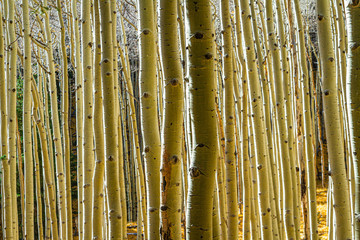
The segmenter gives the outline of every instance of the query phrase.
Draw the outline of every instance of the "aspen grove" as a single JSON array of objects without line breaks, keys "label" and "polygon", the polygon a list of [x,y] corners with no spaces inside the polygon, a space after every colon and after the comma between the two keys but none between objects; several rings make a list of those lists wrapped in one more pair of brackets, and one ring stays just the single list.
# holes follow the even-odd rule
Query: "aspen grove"
[{"label": "aspen grove", "polygon": [[0,0],[0,239],[17,240],[22,239],[87,240],[94,239],[195,240],[206,239],[229,240],[244,239],[285,240],[316,239],[347,240],[360,238],[360,0]]}]

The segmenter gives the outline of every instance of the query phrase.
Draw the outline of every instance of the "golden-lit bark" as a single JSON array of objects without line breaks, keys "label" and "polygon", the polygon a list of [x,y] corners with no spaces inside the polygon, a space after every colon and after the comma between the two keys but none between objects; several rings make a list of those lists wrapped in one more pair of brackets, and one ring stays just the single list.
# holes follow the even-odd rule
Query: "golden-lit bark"
[{"label": "golden-lit bark", "polygon": [[190,146],[191,156],[188,172],[188,177],[189,181],[186,232],[187,239],[210,239],[212,236],[212,220],[213,192],[215,181],[215,172],[217,157],[217,141],[215,95],[216,91],[216,86],[214,70],[214,56],[215,52],[214,37],[215,32],[212,23],[211,5],[209,1],[205,0],[194,1],[190,0],[186,0],[186,15],[188,30],[187,28],[188,67],[187,71],[189,78],[189,102],[190,118],[192,121],[192,145]]},{"label": "golden-lit bark", "polygon": [[335,234],[338,239],[352,239],[351,224],[349,190],[346,173],[344,157],[344,146],[342,138],[339,107],[338,88],[336,74],[334,49],[333,46],[330,13],[330,2],[326,0],[319,0],[317,3],[319,47],[320,52],[323,98],[325,120],[325,124],[330,165],[331,171],[331,178],[333,182],[333,194],[335,218],[336,225]]},{"label": "golden-lit bark", "polygon": [[32,146],[31,107],[32,103],[31,98],[31,81],[32,76],[31,57],[30,21],[29,16],[29,0],[23,0],[22,5],[23,9],[24,41],[24,59],[25,64],[24,69],[24,90],[23,113],[23,126],[24,148],[24,153],[25,183],[25,228],[25,239],[34,239],[34,176],[33,172],[34,170]]},{"label": "golden-lit bark", "polygon": [[157,47],[155,41],[157,32],[155,26],[154,5],[154,1],[150,0],[141,0],[139,3],[140,19],[139,23],[140,37],[140,68],[139,73],[140,89],[141,119],[144,152],[145,172],[147,195],[148,239],[155,240],[160,238],[160,211],[160,161],[161,155],[160,138],[159,123],[157,111],[157,87],[156,64],[155,65],[157,55],[156,50]]}]

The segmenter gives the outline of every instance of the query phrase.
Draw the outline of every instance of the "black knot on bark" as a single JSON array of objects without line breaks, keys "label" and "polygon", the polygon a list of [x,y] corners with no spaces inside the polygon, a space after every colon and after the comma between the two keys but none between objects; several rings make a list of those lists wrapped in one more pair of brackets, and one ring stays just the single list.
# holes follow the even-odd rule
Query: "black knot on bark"
[{"label": "black knot on bark", "polygon": [[195,36],[196,39],[202,39],[203,38],[203,34],[199,32],[196,32],[194,36]]},{"label": "black knot on bark", "polygon": [[175,156],[172,156],[171,161],[172,164],[174,164],[178,163],[179,159],[177,155],[173,155]]},{"label": "black knot on bark", "polygon": [[148,212],[152,212],[151,213],[156,211],[156,208],[152,207],[151,206],[148,210],[150,211]]},{"label": "black knot on bark", "polygon": [[196,177],[200,176],[201,172],[200,171],[197,167],[193,167],[189,168],[189,173],[192,178],[196,178]]},{"label": "black knot on bark", "polygon": [[162,205],[160,208],[161,211],[166,211],[169,207],[165,205]]},{"label": "black knot on bark", "polygon": [[146,154],[147,153],[150,151],[150,147],[148,146],[146,146],[144,150]]},{"label": "black knot on bark", "polygon": [[169,83],[173,86],[177,86],[179,83],[178,79],[174,78],[170,80]]},{"label": "black knot on bark", "polygon": [[211,53],[207,53],[206,55],[205,53],[205,58],[207,59],[211,59],[212,58],[212,54]]},{"label": "black knot on bark", "polygon": [[145,30],[144,28],[142,32],[144,35],[148,35],[150,32],[150,30],[145,28]]},{"label": "black knot on bark", "polygon": [[149,93],[145,92],[144,91],[143,96],[145,98],[147,98],[151,95]]}]

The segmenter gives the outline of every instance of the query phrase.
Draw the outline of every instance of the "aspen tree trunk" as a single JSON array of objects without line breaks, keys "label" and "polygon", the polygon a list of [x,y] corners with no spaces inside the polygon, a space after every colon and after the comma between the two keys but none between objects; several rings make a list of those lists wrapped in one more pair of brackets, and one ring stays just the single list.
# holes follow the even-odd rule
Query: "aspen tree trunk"
[{"label": "aspen tree trunk", "polygon": [[322,82],[325,123],[328,148],[331,171],[331,175],[333,182],[333,186],[334,208],[336,220],[336,228],[335,230],[337,239],[352,239],[349,193],[348,183],[346,177],[344,150],[344,145],[341,136],[341,128],[339,112],[339,104],[337,88],[335,63],[331,29],[330,6],[329,1],[323,0],[318,0],[317,4],[318,24],[319,47],[322,67]]},{"label": "aspen tree trunk", "polygon": [[255,58],[255,52],[253,38],[252,40],[251,17],[249,3],[245,1],[240,1],[240,4],[242,12],[242,18],[241,16],[243,33],[246,50],[247,70],[250,91],[249,95],[251,98],[251,104],[253,115],[252,122],[254,126],[254,130],[256,146],[255,153],[256,151],[256,162],[258,182],[259,186],[258,191],[260,203],[261,227],[261,235],[263,239],[272,239],[272,226],[271,211],[275,211],[275,209],[271,209],[270,200],[270,194],[268,171],[269,164],[268,151],[266,147],[266,136],[264,119],[263,114],[262,96]]},{"label": "aspen tree trunk", "polygon": [[[240,10],[239,1],[236,1],[235,4],[236,30],[236,34],[237,56],[239,59],[241,67],[241,74],[240,79],[242,84],[234,82],[235,95],[239,97],[236,101],[241,102],[241,109],[237,108],[239,112],[241,111],[241,146],[242,151],[241,162],[242,179],[243,211],[243,215],[242,236],[244,240],[249,240],[251,237],[251,230],[250,226],[251,220],[251,196],[252,192],[251,183],[251,176],[249,158],[249,151],[248,118],[248,91],[247,80],[246,65],[243,52],[242,43],[242,34],[240,16]],[[242,95],[240,99],[240,92],[239,93],[240,85],[242,90]]]},{"label": "aspen tree trunk", "polygon": [[12,0],[8,2],[8,27],[9,43],[8,48],[10,52],[8,82],[7,88],[8,88],[8,128],[8,154],[10,165],[10,179],[11,183],[12,219],[13,235],[14,239],[18,239],[18,216],[17,199],[16,184],[17,186],[16,167],[17,158],[16,149],[16,124],[17,120],[16,113],[16,86],[17,78],[16,73],[17,51],[17,42],[15,30],[15,4]]},{"label": "aspen tree trunk", "polygon": [[190,240],[195,239],[210,239],[212,236],[212,220],[213,192],[215,181],[215,172],[217,156],[217,142],[216,119],[215,97],[216,89],[214,70],[214,63],[213,56],[215,52],[214,39],[214,29],[212,22],[211,6],[209,1],[205,0],[186,0],[187,37],[188,49],[188,56],[189,92],[189,103],[190,117],[193,122],[193,132],[192,137],[193,143],[191,147],[191,160],[189,168],[189,181],[186,232],[186,238]]},{"label": "aspen tree trunk", "polygon": [[[272,133],[271,114],[270,109],[271,105],[268,78],[272,78],[266,75],[264,64],[264,60],[262,51],[262,47],[260,43],[260,38],[258,29],[259,29],[256,17],[251,18],[254,31],[255,45],[256,47],[257,63],[259,67],[259,76],[261,80],[263,90],[264,104],[265,113],[264,111],[266,133],[267,139],[267,144],[269,151],[269,181],[269,187],[270,194],[271,208],[275,210],[272,213],[273,235],[275,238],[279,236],[279,231],[278,227],[279,219],[279,213],[277,201],[278,200],[277,187],[278,187],[274,172],[277,170],[275,170],[274,161],[275,163],[273,148]],[[255,2],[252,0],[250,2],[251,15],[256,16],[255,7]],[[268,42],[266,35],[267,34],[265,26],[262,29],[264,37],[264,42]],[[268,52],[266,45],[265,47],[265,51]],[[273,83],[272,79],[269,80]]]},{"label": "aspen tree trunk", "polygon": [[120,190],[120,198],[121,202],[122,218],[122,229],[123,227],[122,233],[123,239],[128,239],[127,234],[127,221],[128,223],[127,214],[127,208],[126,187],[126,182],[128,183],[125,178],[125,173],[124,173],[126,168],[124,165],[126,158],[124,160],[124,152],[123,139],[125,138],[123,132],[123,128],[122,123],[126,121],[122,121],[121,107],[122,95],[120,91],[121,90],[120,85],[118,80],[118,93],[119,97],[118,108],[118,136],[119,146],[118,150],[119,156],[119,168]]},{"label": "aspen tree trunk", "polygon": [[[226,199],[225,184],[224,171],[225,165],[224,161],[225,157],[225,152],[223,141],[225,140],[224,136],[223,125],[218,102],[216,102],[217,118],[217,130],[219,135],[218,140],[218,146],[219,150],[218,153],[218,157],[216,173],[216,177],[218,189],[219,201],[221,220],[221,234],[223,239],[227,239],[227,214]],[[219,99],[219,94],[217,94],[216,98]]]},{"label": "aspen tree trunk", "polygon": [[31,117],[31,79],[32,75],[31,56],[30,22],[29,17],[29,0],[23,0],[22,5],[23,9],[24,45],[24,57],[25,61],[24,72],[24,88],[23,111],[23,122],[24,152],[25,182],[25,239],[34,239],[34,180],[33,173],[34,169],[33,164],[32,148]]},{"label": "aspen tree trunk", "polygon": [[179,39],[177,27],[177,0],[160,0],[160,42],[161,44],[160,53],[164,77],[164,112],[162,124],[161,163],[161,168],[160,172],[161,178],[161,201],[160,214],[161,223],[160,232],[162,239],[181,239],[181,217],[182,193],[181,188],[182,146],[183,124],[183,76],[179,48]]},{"label": "aspen tree trunk", "polygon": [[[46,79],[45,72],[47,71],[43,71],[42,77],[43,79],[43,93],[44,93],[42,97],[42,106],[45,110],[44,115],[45,120],[45,125],[46,133],[48,137],[48,140],[47,140],[49,148],[49,159],[51,159],[50,164],[52,182],[56,185],[55,177],[55,173],[54,160],[53,162],[54,156],[54,142],[52,141],[53,137],[52,136],[50,124],[49,104],[48,89],[49,85],[50,84],[46,83],[47,77]],[[55,192],[56,191],[56,187],[54,187]]]},{"label": "aspen tree trunk", "polygon": [[214,195],[213,204],[212,222],[213,234],[212,239],[216,239],[217,240],[222,238],[221,234],[220,221],[219,216],[220,218],[219,210],[217,188],[217,184],[215,184],[215,187],[213,197]]},{"label": "aspen tree trunk", "polygon": [[161,150],[157,103],[157,85],[156,66],[155,64],[157,55],[155,42],[156,34],[154,10],[154,0],[141,0],[138,7],[140,14],[139,28],[140,30],[140,74],[139,78],[140,84],[141,123],[144,149],[145,172],[147,195],[148,239],[152,240],[156,240],[160,238],[159,232],[160,226],[160,217],[159,213],[160,203],[160,164]]},{"label": "aspen tree trunk", "polygon": [[[117,170],[119,173],[119,182],[120,202],[121,210],[122,226],[121,224],[122,230],[122,238],[127,240],[127,230],[126,226],[127,222],[126,213],[126,200],[125,191],[124,172],[124,168],[122,136],[122,127],[120,111],[120,103],[121,95],[120,88],[119,77],[118,70],[119,72],[118,63],[118,48],[120,48],[117,38],[117,14],[118,12],[116,8],[116,0],[111,0],[112,25],[113,49],[113,70],[114,74],[113,76],[114,80],[115,94],[115,107],[117,119],[118,154],[119,158],[118,161]],[[123,33],[125,37],[125,32],[123,32]],[[144,210],[146,206],[144,206],[143,209]],[[145,237],[147,234],[145,232]]]},{"label": "aspen tree trunk", "polygon": [[358,29],[360,22],[360,2],[357,0],[347,1],[346,11],[347,15],[348,48],[347,69],[347,75],[346,79],[347,85],[347,102],[348,106],[351,138],[350,138],[352,145],[352,155],[354,167],[355,179],[355,199],[354,217],[353,221],[354,227],[355,239],[360,239],[360,170],[358,153],[360,152],[360,121],[359,123],[360,115],[360,76],[360,33]]},{"label": "aspen tree trunk", "polygon": [[[51,167],[50,167],[48,172],[45,172],[45,167],[46,163],[43,161],[49,161],[49,155],[50,143],[48,148],[47,144],[46,146],[46,151],[48,151],[45,155],[43,152],[45,149],[43,149],[43,144],[47,141],[46,137],[42,137],[41,131],[45,131],[44,118],[44,109],[41,105],[44,103],[43,97],[43,93],[46,93],[44,86],[44,72],[43,68],[39,63],[38,70],[39,80],[37,86],[39,90],[37,91],[33,91],[33,106],[34,120],[36,123],[39,134],[40,145],[41,149],[42,168],[43,182],[43,187],[45,190],[44,198],[45,216],[46,221],[45,222],[45,227],[44,238],[50,238],[51,234],[52,223],[50,223],[51,218],[50,211],[54,209],[56,213],[56,200],[53,201],[52,206],[49,198],[50,194],[48,190],[47,177],[50,176],[49,180],[53,181],[53,175]],[[52,194],[56,199],[54,186],[54,182],[52,182]],[[41,123],[40,116],[43,116],[43,122],[41,126]],[[56,217],[56,221],[53,223],[56,224],[56,228],[57,230],[57,216]],[[35,109],[39,109],[39,114],[35,114],[37,113]],[[38,50],[39,56],[40,54],[39,48]],[[47,159],[43,156],[47,155]],[[58,238],[57,234],[54,238]]]},{"label": "aspen tree trunk", "polygon": [[[141,158],[139,138],[137,120],[136,115],[136,111],[134,102],[134,98],[133,94],[134,94],[133,88],[131,80],[130,69],[130,62],[128,58],[128,54],[126,37],[123,38],[123,45],[126,47],[124,52],[119,46],[118,51],[120,52],[120,56],[125,78],[127,90],[130,94],[128,101],[130,106],[130,114],[131,126],[133,130],[133,135],[135,147],[134,149],[135,155],[135,160],[137,161],[136,166],[136,170],[139,175],[140,179],[140,188],[141,194],[139,199],[141,207],[138,208],[138,211],[142,211],[142,215],[146,217],[143,218],[145,235],[147,235],[147,228],[146,205],[146,198],[144,177],[144,173]],[[121,18],[121,26],[124,37],[125,35],[125,30],[122,18]],[[138,228],[139,230],[139,225]]]},{"label": "aspen tree trunk", "polygon": [[103,239],[107,236],[102,235],[104,226],[103,224],[104,198],[104,178],[105,166],[104,139],[103,116],[102,82],[101,81],[101,70],[100,66],[101,60],[100,15],[99,10],[99,2],[94,0],[94,5],[95,41],[94,75],[94,122],[95,156],[95,165],[93,179],[93,197],[92,226],[92,239]]},{"label": "aspen tree trunk", "polygon": [[[45,184],[46,190],[45,205],[48,211],[46,216],[48,217],[51,223],[51,227],[52,237],[54,240],[58,240],[58,221],[56,211],[56,195],[55,193],[56,189],[53,176],[52,177],[52,172],[49,155],[48,144],[49,141],[47,136],[47,132],[45,128],[44,119],[44,112],[43,107],[39,105],[40,101],[40,96],[38,95],[38,91],[32,91],[34,104],[34,109],[38,109],[33,113],[39,113],[34,116],[36,122],[40,140],[42,156],[43,173],[43,177]],[[43,74],[39,73],[41,80]],[[46,234],[45,237],[50,237],[50,235]]]},{"label": "aspen tree trunk", "polygon": [[24,219],[25,214],[25,210],[24,205],[25,201],[24,190],[24,174],[23,169],[24,171],[23,164],[23,154],[21,146],[21,138],[18,123],[18,119],[17,117],[16,126],[16,140],[17,146],[16,144],[17,150],[17,155],[18,159],[17,164],[18,177],[19,181],[19,196],[16,197],[20,197],[20,212],[18,212],[19,217],[20,215],[21,222],[18,227],[20,227],[20,229],[18,234],[19,238],[20,236],[24,236],[25,232],[25,217]]},{"label": "aspen tree trunk", "polygon": [[[251,235],[252,239],[261,239],[261,233],[259,233],[261,223],[261,219],[259,219],[259,203],[258,205],[259,199],[257,194],[259,188],[257,178],[256,168],[255,153],[256,149],[255,148],[255,143],[253,125],[252,121],[248,119],[249,136],[250,150],[250,156],[248,157],[250,172],[251,172],[250,176],[252,184],[251,188],[250,186],[251,192]],[[249,95],[246,97],[248,109],[247,110],[248,114],[247,117],[250,118],[251,114],[251,107],[249,103],[250,102]]]},{"label": "aspen tree trunk", "polygon": [[[249,147],[248,124],[248,93],[247,88],[248,88],[246,79],[246,66],[242,65],[241,81],[242,83],[242,98],[237,100],[239,101],[241,100],[242,105],[241,124],[242,142],[241,146],[242,150],[242,166],[241,166],[243,182],[243,226],[242,230],[244,235],[242,235],[244,240],[250,240],[251,234],[250,230],[251,208],[251,196],[252,192],[251,183],[251,176],[249,158]],[[239,87],[235,84],[235,92],[239,92]]]},{"label": "aspen tree trunk", "polygon": [[101,37],[102,45],[102,51],[101,72],[103,89],[102,87],[103,96],[105,137],[105,165],[108,203],[109,211],[109,237],[115,239],[120,239],[122,232],[121,222],[122,224],[119,186],[119,173],[116,165],[119,158],[117,144],[118,144],[117,131],[117,123],[116,125],[117,118],[114,111],[116,105],[115,102],[115,97],[113,73],[113,46],[111,10],[111,4],[109,0],[100,0]]},{"label": "aspen tree trunk", "polygon": [[343,13],[345,7],[343,5],[343,1],[339,0],[335,0],[334,4],[336,4],[337,19],[339,35],[338,34],[339,39],[339,43],[338,48],[340,56],[340,61],[341,81],[343,94],[345,99],[347,95],[346,86],[346,74],[347,69],[346,60],[346,55],[348,51],[347,46],[347,39],[350,38],[346,35],[348,34],[345,24],[345,13]]},{"label": "aspen tree trunk", "polygon": [[[269,36],[269,47],[272,59],[275,84],[275,96],[276,102],[277,122],[280,134],[280,148],[282,157],[281,158],[281,172],[283,179],[282,183],[284,189],[283,200],[284,198],[283,207],[283,216],[285,223],[286,232],[289,239],[295,239],[293,197],[293,191],[292,185],[296,184],[292,182],[291,165],[289,149],[289,138],[285,116],[286,115],[285,104],[285,97],[283,85],[284,85],[286,80],[284,73],[282,76],[282,71],[284,67],[284,64],[281,65],[280,58],[280,50],[276,41],[276,36],[274,33],[273,10],[271,0],[267,0],[266,3],[267,29]],[[279,31],[284,31],[281,27]],[[282,8],[279,5],[278,8]],[[284,58],[283,61],[287,61]]]},{"label": "aspen tree trunk", "polygon": [[[41,193],[40,176],[41,173],[40,168],[38,152],[38,141],[36,129],[35,121],[33,121],[32,128],[33,133],[32,135],[32,139],[34,150],[33,148],[34,156],[34,163],[35,161],[34,170],[34,176],[36,183],[35,182],[36,190],[36,214],[37,226],[38,238],[39,240],[43,240],[44,239],[43,230],[43,206]],[[35,91],[37,89],[31,88]]]},{"label": "aspen tree trunk", "polygon": [[[283,97],[284,101],[286,125],[285,125],[287,129],[285,133],[285,146],[287,146],[289,154],[289,168],[290,172],[289,175],[291,178],[291,185],[284,182],[286,187],[284,188],[287,193],[290,187],[292,194],[286,194],[284,203],[287,204],[286,202],[292,200],[292,206],[291,211],[289,214],[289,220],[293,219],[294,227],[294,238],[300,238],[300,214],[298,202],[298,180],[296,170],[296,149],[294,132],[293,117],[294,108],[293,105],[293,91],[291,86],[290,77],[290,66],[288,52],[290,51],[288,48],[288,39],[285,34],[284,23],[281,4],[280,0],[275,1],[277,8],[277,29],[279,36],[279,42],[280,46],[279,49],[281,53],[281,66],[279,70],[281,70],[282,80],[282,84],[284,92]],[[280,127],[280,138],[283,133]],[[292,34],[291,30],[290,28],[288,36]],[[283,180],[287,181],[286,174]],[[291,205],[287,205],[289,206],[285,208],[290,208]],[[277,103],[279,102],[275,95]],[[289,24],[291,24],[291,18],[290,20]],[[285,217],[285,224],[287,219]],[[276,106],[281,108],[281,103],[280,106]],[[275,82],[276,83],[277,79],[276,77]],[[285,9],[287,9],[285,5]],[[288,229],[287,232],[288,235]]]},{"label": "aspen tree trunk", "polygon": [[232,33],[230,15],[230,8],[228,0],[223,0],[220,4],[222,35],[223,77],[225,92],[224,100],[225,130],[225,157],[226,183],[227,215],[228,239],[236,239],[238,236],[238,215],[237,192],[236,164],[235,149],[235,112],[234,99],[233,70],[233,58]]},{"label": "aspen tree trunk", "polygon": [[307,184],[309,211],[310,229],[311,239],[315,240],[318,238],[317,221],[316,191],[315,164],[314,160],[315,160],[313,141],[313,133],[311,119],[311,108],[310,104],[311,98],[309,83],[308,66],[307,68],[306,52],[304,32],[303,21],[300,8],[299,0],[294,0],[295,10],[295,14],[297,22],[297,29],[300,51],[299,55],[301,68],[301,80],[303,83],[302,93],[303,97],[303,111],[304,133],[306,160],[306,166]]},{"label": "aspen tree trunk", "polygon": [[[272,65],[272,61],[271,57],[266,57],[266,70],[268,81],[268,83],[264,85],[265,96],[265,102],[270,103],[265,106],[265,113],[268,117],[266,120],[267,131],[269,150],[269,155],[271,163],[271,170],[273,187],[272,191],[273,191],[272,197],[273,197],[271,204],[275,206],[275,211],[271,214],[276,220],[278,229],[274,229],[274,237],[278,233],[281,240],[282,235],[281,228],[283,228],[283,223],[279,207],[280,204],[281,206],[282,198],[279,193],[280,192],[279,185],[279,176],[277,172],[278,167],[277,160],[277,156],[275,144],[276,140],[276,124],[270,124],[268,120],[272,118],[276,118],[275,109],[276,104],[275,103],[274,77]],[[257,5],[258,5],[261,23],[261,27],[263,34],[263,42],[268,43],[268,34],[264,18],[264,10],[263,6],[261,2],[257,1]],[[265,53],[269,52],[268,44],[263,44],[265,48]],[[271,105],[269,109],[267,105]],[[276,228],[276,224],[272,228]],[[271,96],[271,99],[266,99]],[[267,128],[272,127],[269,129]]]},{"label": "aspen tree trunk", "polygon": [[[8,116],[7,96],[6,89],[7,82],[5,71],[5,60],[4,41],[4,37],[3,24],[0,24],[0,100],[1,122],[0,128],[1,140],[1,154],[0,154],[2,173],[2,185],[3,189],[2,193],[4,201],[3,202],[2,226],[5,231],[3,231],[4,239],[12,239],[14,235],[12,227],[12,202],[11,195],[12,187],[11,189],[10,170],[10,159],[8,153],[8,130],[7,126]],[[3,8],[0,9],[0,19],[4,18],[3,17]]]},{"label": "aspen tree trunk", "polygon": [[73,233],[72,220],[72,212],[71,189],[71,184],[70,161],[70,148],[69,125],[69,97],[68,64],[68,57],[66,51],[65,31],[65,27],[61,3],[61,0],[57,0],[57,6],[60,24],[61,32],[61,44],[62,62],[61,60],[62,68],[62,96],[61,100],[62,108],[61,120],[64,157],[65,175],[65,193],[66,215],[66,240],[72,240]]},{"label": "aspen tree trunk", "polygon": [[50,29],[50,18],[48,9],[48,4],[47,0],[44,0],[43,7],[46,13],[45,20],[45,31],[47,46],[47,60],[49,67],[50,74],[49,75],[49,79],[51,107],[53,134],[54,139],[53,139],[55,147],[56,177],[57,175],[57,192],[59,216],[60,229],[59,230],[60,235],[60,239],[64,239],[66,235],[66,218],[65,195],[64,170],[63,163],[63,151],[61,141],[60,127],[59,120],[57,94],[56,78],[54,61],[53,57],[52,40]]},{"label": "aspen tree trunk", "polygon": [[76,108],[76,121],[77,155],[77,181],[78,203],[78,221],[79,239],[82,239],[83,233],[83,224],[82,226],[83,218],[82,192],[83,190],[83,158],[82,154],[83,150],[83,138],[82,140],[83,132],[83,100],[82,77],[82,69],[80,51],[80,42],[79,25],[79,21],[77,11],[77,0],[72,0],[71,3],[72,22],[74,30],[74,46],[73,53],[75,60],[75,72]]},{"label": "aspen tree trunk", "polygon": [[[227,237],[226,215],[226,205],[225,200],[226,202],[225,195],[225,187],[223,173],[223,164],[224,158],[222,157],[224,153],[220,153],[219,158],[217,164],[217,174],[216,178],[217,182],[217,191],[218,191],[217,195],[214,195],[214,197],[218,197],[219,201],[218,205],[220,210],[219,214],[220,216],[221,239],[226,239]],[[220,147],[221,148],[220,144],[220,140],[219,142],[219,149]],[[221,149],[220,150],[220,152],[224,152]]]},{"label": "aspen tree trunk", "polygon": [[83,200],[83,223],[83,234],[84,239],[90,239],[92,234],[92,186],[91,186],[93,174],[94,163],[93,124],[93,83],[92,44],[92,33],[90,16],[91,14],[91,3],[87,0],[82,0],[82,35],[81,39],[82,45],[82,58],[83,80],[82,85],[84,90],[83,95],[83,150],[82,154],[83,160],[83,186],[81,186],[83,189],[82,202]]}]

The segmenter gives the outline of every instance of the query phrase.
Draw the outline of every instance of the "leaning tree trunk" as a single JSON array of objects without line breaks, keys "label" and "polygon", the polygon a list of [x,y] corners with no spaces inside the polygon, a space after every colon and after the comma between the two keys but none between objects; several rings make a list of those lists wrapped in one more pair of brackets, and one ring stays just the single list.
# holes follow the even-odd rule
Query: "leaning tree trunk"
[{"label": "leaning tree trunk", "polygon": [[212,235],[212,220],[213,192],[215,180],[215,172],[217,157],[217,146],[216,115],[215,98],[216,90],[214,66],[214,61],[213,57],[215,52],[214,39],[215,32],[212,23],[211,3],[206,0],[200,0],[196,1],[186,0],[186,15],[188,26],[187,36],[188,50],[188,55],[189,95],[189,101],[190,119],[192,119],[193,132],[192,137],[193,144],[189,150],[191,153],[191,159],[189,167],[189,180],[186,232],[186,239],[211,239]]},{"label": "leaning tree trunk", "polygon": [[335,232],[338,239],[352,239],[351,224],[351,220],[349,194],[349,188],[346,174],[344,150],[344,145],[343,140],[341,137],[341,126],[339,109],[338,88],[336,74],[335,57],[334,52],[332,31],[331,26],[330,3],[328,0],[318,0],[317,8],[318,20],[318,25],[319,47],[321,60],[323,97],[325,120],[326,133],[331,171],[331,176],[333,183],[334,205],[336,224]]},{"label": "leaning tree trunk", "polygon": [[347,70],[347,96],[349,116],[352,150],[352,154],[355,177],[355,197],[354,220],[353,218],[355,239],[360,239],[360,169],[358,153],[360,152],[360,32],[358,28],[360,23],[360,2],[357,0],[352,0],[347,3],[346,9],[347,13],[348,47]]}]

